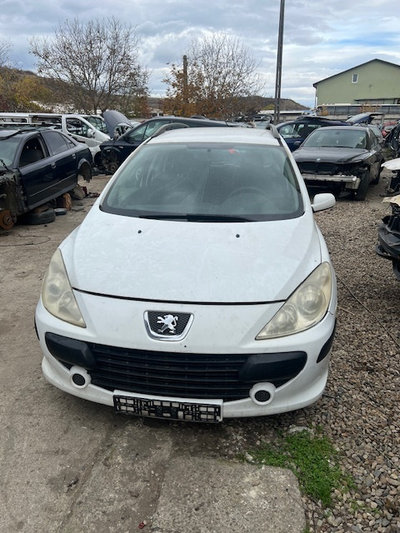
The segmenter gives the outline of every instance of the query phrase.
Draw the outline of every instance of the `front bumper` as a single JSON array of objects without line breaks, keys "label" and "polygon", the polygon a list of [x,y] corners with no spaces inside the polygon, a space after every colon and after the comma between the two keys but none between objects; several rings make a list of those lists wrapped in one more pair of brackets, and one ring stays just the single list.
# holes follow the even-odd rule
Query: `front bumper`
[{"label": "front bumper", "polygon": [[345,188],[353,190],[358,190],[360,183],[360,178],[354,175],[350,175],[334,174],[330,175],[326,174],[320,174],[302,173],[303,179],[307,182],[329,182],[333,183],[344,184]]},{"label": "front bumper", "polygon": [[[222,418],[268,415],[298,409],[311,404],[321,397],[327,381],[329,358],[335,323],[336,288],[331,309],[318,325],[296,335],[264,341],[255,341],[256,335],[282,304],[210,306],[182,304],[165,304],[114,299],[75,292],[78,304],[87,322],[87,328],[83,329],[63,322],[49,314],[40,301],[36,311],[36,324],[43,354],[42,369],[47,381],[72,395],[113,407],[115,395],[132,396],[154,400],[222,401]],[[195,316],[187,337],[175,342],[153,339],[147,333],[143,317],[147,310],[161,312],[190,312]],[[195,381],[195,387],[185,386]],[[118,371],[122,379],[118,381]]]}]

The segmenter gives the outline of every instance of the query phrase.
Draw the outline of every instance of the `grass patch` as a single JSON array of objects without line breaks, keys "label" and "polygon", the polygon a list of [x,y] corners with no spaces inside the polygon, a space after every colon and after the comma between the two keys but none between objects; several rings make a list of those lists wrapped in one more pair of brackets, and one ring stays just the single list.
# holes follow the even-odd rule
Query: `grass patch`
[{"label": "grass patch", "polygon": [[343,474],[338,463],[338,455],[332,444],[326,436],[314,436],[307,431],[282,436],[275,444],[265,444],[250,453],[255,462],[265,465],[288,468],[292,470],[297,477],[301,488],[305,494],[315,500],[319,500],[328,508],[332,502],[332,493],[335,488],[349,487],[352,483],[350,476]]}]

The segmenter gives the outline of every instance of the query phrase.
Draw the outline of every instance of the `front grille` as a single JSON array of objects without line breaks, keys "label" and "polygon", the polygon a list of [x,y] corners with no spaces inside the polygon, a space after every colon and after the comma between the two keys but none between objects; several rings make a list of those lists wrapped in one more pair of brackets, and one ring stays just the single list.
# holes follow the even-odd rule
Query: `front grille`
[{"label": "front grille", "polygon": [[[116,389],[125,391],[158,396],[163,396],[210,399],[215,398],[231,401],[248,397],[250,388],[261,379],[241,381],[238,374],[250,355],[244,354],[194,354],[133,350],[94,344],[88,344],[96,362],[95,368],[89,370],[93,384],[108,390]],[[263,380],[272,382],[277,387],[281,385],[296,375],[306,363],[302,362],[295,370],[292,366],[289,373],[287,365],[283,365],[282,372],[280,376],[275,375],[268,379],[263,376]]]},{"label": "front grille", "polygon": [[219,399],[229,401],[247,398],[254,383],[265,382],[273,383],[277,388],[297,376],[307,363],[307,355],[304,351],[246,354],[206,354],[154,351],[131,349],[86,342],[46,332],[45,337],[47,347],[52,356],[69,369],[73,366],[84,367],[90,375],[92,384],[111,391],[117,390],[154,396],[163,396],[204,399]]},{"label": "front grille", "polygon": [[344,169],[334,163],[323,162],[311,161],[307,161],[305,162],[298,162],[299,169],[303,173],[309,173],[323,175],[331,175],[340,173],[344,171]]},{"label": "front grille", "polygon": [[118,348],[106,346],[93,345],[89,347],[96,358],[96,368],[90,371],[92,383],[109,390],[119,389],[120,390],[152,395],[191,398],[217,398],[227,400],[232,400],[247,397],[252,384],[240,382],[238,377],[239,371],[247,359],[247,355],[235,355],[183,354],[179,353],[144,351]]}]

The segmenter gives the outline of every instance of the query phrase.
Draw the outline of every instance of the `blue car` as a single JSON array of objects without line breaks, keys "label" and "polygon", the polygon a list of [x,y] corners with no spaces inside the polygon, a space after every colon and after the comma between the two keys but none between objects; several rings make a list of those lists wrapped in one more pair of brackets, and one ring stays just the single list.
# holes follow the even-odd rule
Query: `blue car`
[{"label": "blue car", "polygon": [[309,135],[311,133],[316,129],[321,127],[351,125],[343,121],[329,119],[321,117],[302,117],[296,120],[285,122],[277,125],[277,128],[280,134],[283,138],[291,151],[295,151]]}]

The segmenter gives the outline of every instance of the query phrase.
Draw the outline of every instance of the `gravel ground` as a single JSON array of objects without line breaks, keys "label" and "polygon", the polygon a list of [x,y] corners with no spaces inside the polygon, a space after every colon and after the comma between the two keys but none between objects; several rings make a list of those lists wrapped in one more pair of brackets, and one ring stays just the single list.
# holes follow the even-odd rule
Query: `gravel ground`
[{"label": "gravel ground", "polygon": [[317,215],[317,220],[327,242],[337,275],[339,295],[337,332],[331,362],[331,372],[325,396],[306,416],[311,425],[321,425],[342,454],[342,467],[354,477],[357,489],[348,495],[337,494],[336,504],[331,515],[325,518],[318,505],[305,501],[309,520],[316,531],[358,531],[400,532],[400,427],[399,420],[400,378],[399,284],[392,272],[391,263],[376,256],[374,249],[377,239],[377,227],[384,215],[391,210],[388,204],[383,204],[381,196],[388,181],[387,173],[377,187],[370,189],[366,202],[339,201],[334,209]]}]

